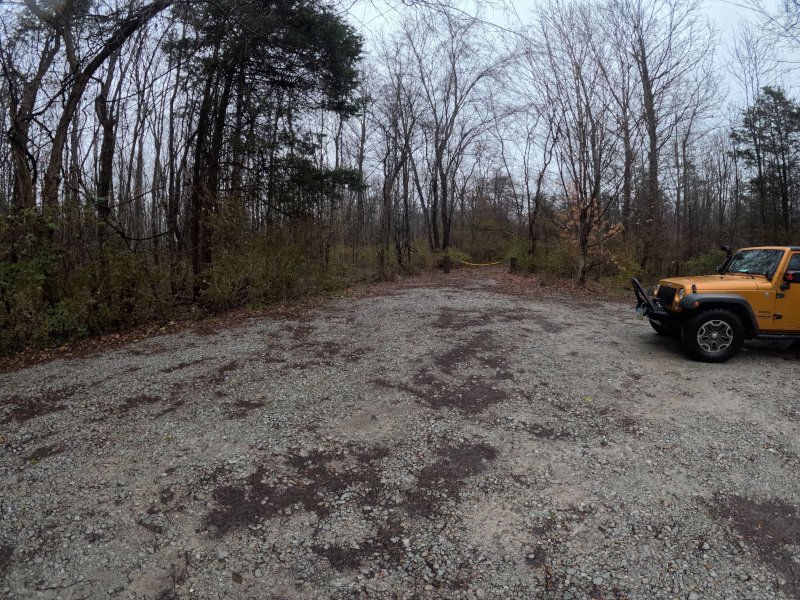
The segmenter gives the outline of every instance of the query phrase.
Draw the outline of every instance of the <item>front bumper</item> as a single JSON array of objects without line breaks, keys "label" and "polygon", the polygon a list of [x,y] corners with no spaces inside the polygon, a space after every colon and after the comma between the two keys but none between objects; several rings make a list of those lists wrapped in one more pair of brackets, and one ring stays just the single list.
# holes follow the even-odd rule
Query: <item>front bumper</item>
[{"label": "front bumper", "polygon": [[678,314],[668,311],[660,304],[658,300],[649,296],[636,278],[632,278],[631,282],[637,302],[636,311],[637,316],[642,319],[646,317],[655,324],[667,326],[679,323]]}]

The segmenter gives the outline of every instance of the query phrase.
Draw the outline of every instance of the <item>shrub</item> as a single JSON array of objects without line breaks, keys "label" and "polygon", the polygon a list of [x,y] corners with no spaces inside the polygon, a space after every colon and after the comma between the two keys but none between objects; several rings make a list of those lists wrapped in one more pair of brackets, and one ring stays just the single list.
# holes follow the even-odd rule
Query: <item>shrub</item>
[{"label": "shrub", "polygon": [[44,324],[44,289],[52,261],[49,256],[40,256],[10,264],[0,264],[0,351],[5,352],[30,343],[39,343],[47,337]]},{"label": "shrub", "polygon": [[636,258],[635,251],[632,245],[626,245],[620,244],[613,249],[609,251],[608,263],[608,267],[613,271],[610,275],[611,279],[611,285],[615,288],[622,290],[631,290],[630,279],[635,277],[641,279],[643,276],[641,266]]},{"label": "shrub", "polygon": [[681,275],[696,275],[711,274],[715,273],[717,268],[723,261],[725,257],[725,252],[720,250],[713,250],[697,255],[683,263],[681,270]]}]

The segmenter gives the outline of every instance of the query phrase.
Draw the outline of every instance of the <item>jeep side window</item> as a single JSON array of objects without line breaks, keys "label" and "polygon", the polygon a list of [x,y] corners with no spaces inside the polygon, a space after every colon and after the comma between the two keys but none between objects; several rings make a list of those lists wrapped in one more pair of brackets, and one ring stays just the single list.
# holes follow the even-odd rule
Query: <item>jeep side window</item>
[{"label": "jeep side window", "polygon": [[795,254],[791,258],[786,271],[800,271],[800,254]]}]

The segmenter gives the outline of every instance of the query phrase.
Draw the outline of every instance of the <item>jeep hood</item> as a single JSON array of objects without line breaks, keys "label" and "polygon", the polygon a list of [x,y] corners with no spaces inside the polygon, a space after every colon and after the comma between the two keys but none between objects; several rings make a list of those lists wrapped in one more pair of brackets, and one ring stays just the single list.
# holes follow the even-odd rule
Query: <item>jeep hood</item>
[{"label": "jeep hood", "polygon": [[698,292],[713,292],[717,291],[722,292],[743,291],[757,289],[766,285],[771,285],[767,279],[760,275],[730,274],[716,275],[685,277],[673,277],[660,280],[658,284],[667,285],[678,288],[682,287],[691,290],[692,284],[696,286]]}]

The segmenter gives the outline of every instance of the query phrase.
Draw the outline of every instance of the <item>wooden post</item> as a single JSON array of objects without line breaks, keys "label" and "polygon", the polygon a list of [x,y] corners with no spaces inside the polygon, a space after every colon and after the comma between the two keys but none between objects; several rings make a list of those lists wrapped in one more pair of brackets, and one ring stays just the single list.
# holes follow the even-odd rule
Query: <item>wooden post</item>
[{"label": "wooden post", "polygon": [[509,262],[509,272],[513,274],[517,272],[517,258],[513,256],[511,256]]},{"label": "wooden post", "polygon": [[451,260],[449,254],[445,254],[443,258],[443,270],[445,274],[446,274],[450,273],[451,265]]}]

